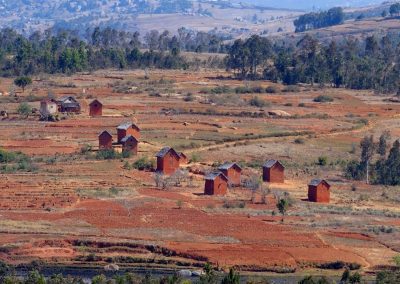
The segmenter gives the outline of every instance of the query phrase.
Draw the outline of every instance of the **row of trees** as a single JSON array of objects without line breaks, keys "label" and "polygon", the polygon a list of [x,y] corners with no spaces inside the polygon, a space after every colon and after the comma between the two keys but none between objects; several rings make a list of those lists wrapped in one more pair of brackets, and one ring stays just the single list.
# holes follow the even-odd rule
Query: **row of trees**
[{"label": "row of trees", "polygon": [[346,168],[345,173],[348,178],[359,180],[366,179],[367,183],[371,182],[378,184],[395,186],[396,185],[400,185],[400,141],[398,140],[394,142],[388,154],[387,155],[388,143],[390,136],[389,132],[384,132],[380,137],[378,142],[376,142],[373,136],[365,136],[360,143],[361,153],[359,161],[354,160],[349,163]]},{"label": "row of trees", "polygon": [[[0,76],[30,75],[41,73],[69,73],[107,68],[128,68],[151,67],[172,69],[177,68],[188,68],[188,63],[180,54],[180,50],[186,50],[220,52],[222,48],[222,39],[215,35],[206,33],[194,33],[182,28],[177,35],[171,36],[168,32],[160,33],[155,31],[148,33],[145,37],[145,42],[140,42],[140,34],[119,31],[108,28],[104,29],[96,28],[87,35],[86,39],[82,39],[75,33],[71,31],[64,31],[54,34],[49,31],[42,33],[37,32],[27,38],[11,29],[0,30]],[[143,52],[143,48],[148,49]]]},{"label": "row of trees", "polygon": [[316,13],[315,12],[309,13],[302,15],[297,19],[294,22],[295,27],[297,32],[303,32],[309,30],[336,25],[343,23],[344,19],[344,14],[343,9],[339,7],[335,7],[328,10],[329,11],[324,11]]},{"label": "row of trees", "polygon": [[389,33],[381,38],[370,36],[363,40],[348,38],[339,43],[334,41],[327,45],[323,44],[311,36],[307,34],[294,45],[288,45],[273,43],[269,39],[253,36],[245,40],[236,40],[229,50],[226,62],[227,69],[232,70],[236,76],[243,79],[247,78],[254,79],[265,79],[290,85],[301,83],[327,85],[357,89],[374,89],[384,93],[397,92],[400,87],[400,54],[399,35]]}]

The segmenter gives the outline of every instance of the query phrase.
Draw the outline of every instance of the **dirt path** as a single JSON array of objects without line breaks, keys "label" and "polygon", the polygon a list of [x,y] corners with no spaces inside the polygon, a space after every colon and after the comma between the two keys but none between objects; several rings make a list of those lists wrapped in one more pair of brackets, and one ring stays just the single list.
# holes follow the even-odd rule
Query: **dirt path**
[{"label": "dirt path", "polygon": [[[188,154],[195,152],[208,151],[212,149],[218,149],[235,146],[235,144],[246,141],[253,144],[263,142],[274,142],[281,139],[283,137],[265,137],[263,138],[256,138],[252,139],[252,138],[241,139],[231,142],[225,142],[220,144],[189,149],[184,152],[190,153]],[[354,129],[354,128],[351,129],[334,131],[327,133],[320,134],[315,137],[316,138],[330,137],[342,135],[346,135],[366,132],[375,128],[379,122],[391,119],[400,117],[400,115],[394,115],[380,120],[372,121],[362,127]],[[295,138],[300,137],[305,138],[309,136],[309,134],[305,135],[300,135],[302,134],[297,135],[293,134],[294,135],[290,135],[284,136],[284,138]]]}]

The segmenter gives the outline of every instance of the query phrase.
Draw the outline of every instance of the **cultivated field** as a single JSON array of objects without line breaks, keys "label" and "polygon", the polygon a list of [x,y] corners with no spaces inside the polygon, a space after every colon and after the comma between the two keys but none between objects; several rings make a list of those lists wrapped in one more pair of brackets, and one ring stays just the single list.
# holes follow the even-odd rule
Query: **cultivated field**
[{"label": "cultivated field", "polygon": [[[108,70],[88,74],[35,78],[33,85],[16,99],[5,94],[12,84],[12,79],[1,79],[1,110],[7,110],[10,116],[0,121],[0,145],[4,150],[21,152],[32,155],[37,171],[2,173],[0,181],[0,259],[16,264],[41,259],[51,264],[80,266],[116,263],[121,267],[150,267],[163,269],[201,266],[208,260],[223,269],[235,266],[246,272],[278,272],[302,274],[317,270],[321,273],[340,274],[324,269],[337,261],[361,265],[362,272],[369,273],[390,264],[392,257],[400,252],[400,188],[373,186],[346,180],[342,173],[343,161],[359,158],[358,142],[367,134],[378,136],[385,130],[390,130],[393,140],[400,137],[400,104],[390,103],[372,92],[302,86],[294,88],[266,82],[246,82],[230,79],[225,71],[122,71]],[[225,161],[239,162],[244,168],[244,177],[261,176],[261,165],[268,159],[278,159],[286,165],[286,181],[284,185],[262,184],[267,193],[265,203],[262,196],[241,188],[232,189],[226,197],[204,197],[204,174]],[[154,155],[164,146],[170,146],[184,152],[192,161],[186,167],[192,177],[189,182],[163,190],[156,188],[152,172],[126,168],[142,156],[154,161]],[[125,121],[133,121],[140,126],[142,135],[138,157],[103,161],[92,158],[98,146],[97,134],[106,129],[116,136],[116,126]],[[49,92],[57,97],[73,94],[82,105],[82,114],[67,116],[59,122],[40,122],[36,114],[24,119],[16,113],[19,101],[30,98],[32,107],[39,108],[39,102],[32,97],[45,97]],[[326,178],[332,185],[332,202],[324,205],[307,202],[307,184],[313,178]],[[276,208],[276,197],[286,192],[294,202],[283,222]],[[270,94],[232,94],[224,87],[274,87]],[[104,104],[103,117],[91,118],[88,114],[88,105],[95,97]],[[322,94],[334,97],[333,103],[317,103],[312,100]],[[327,157],[327,165],[317,165],[318,157]],[[80,150],[87,145],[93,145],[93,153]],[[226,90],[219,94],[212,94],[216,87]],[[252,104],[255,96],[262,104]],[[270,115],[283,112],[289,116]]]}]

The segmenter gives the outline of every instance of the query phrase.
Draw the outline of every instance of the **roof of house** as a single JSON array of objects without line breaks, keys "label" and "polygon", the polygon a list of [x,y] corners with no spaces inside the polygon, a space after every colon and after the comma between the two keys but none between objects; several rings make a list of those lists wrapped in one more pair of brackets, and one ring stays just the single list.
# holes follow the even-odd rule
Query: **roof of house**
[{"label": "roof of house", "polygon": [[132,127],[132,128],[136,128],[140,130],[138,126],[131,122],[126,122],[121,124],[116,128],[119,130],[126,130]]},{"label": "roof of house", "polygon": [[219,167],[217,168],[220,170],[227,170],[233,167],[237,167],[240,170],[242,170],[240,166],[238,164],[234,163],[225,163]]},{"label": "roof of house", "polygon": [[77,100],[72,96],[63,96],[65,97],[60,97],[62,98],[58,99],[59,102],[66,103],[77,103]]},{"label": "roof of house", "polygon": [[217,177],[221,176],[225,181],[228,181],[228,179],[223,173],[219,172],[212,172],[210,173],[205,176],[205,180],[210,180],[214,181]]},{"label": "roof of house", "polygon": [[325,182],[329,187],[329,182],[328,184],[325,180],[321,179],[314,179],[308,184],[312,186],[317,186],[323,182]]},{"label": "roof of house", "polygon": [[263,167],[270,168],[271,168],[277,164],[277,163],[283,167],[284,169],[284,167],[279,161],[271,159],[264,163]]},{"label": "roof of house", "polygon": [[173,148],[169,147],[165,147],[161,149],[156,155],[156,157],[161,158],[163,158],[166,154],[170,152],[170,151],[179,158],[180,157],[179,155]]},{"label": "roof of house", "polygon": [[180,152],[179,155],[181,157],[187,158],[187,156],[182,152]]},{"label": "roof of house", "polygon": [[71,96],[65,96],[67,97],[63,97],[57,100],[57,103],[61,104],[64,107],[80,107],[80,103],[73,97]]},{"label": "roof of house", "polygon": [[112,135],[110,134],[111,133],[106,130],[102,131],[99,135],[100,136],[104,134],[107,134],[112,137]]},{"label": "roof of house", "polygon": [[121,140],[122,143],[125,143],[129,140],[133,140],[137,142],[139,141],[134,137],[131,135],[127,135],[129,136],[126,136],[123,138]]},{"label": "roof of house", "polygon": [[90,106],[96,103],[102,105],[100,106],[104,105],[98,100],[96,99],[94,100],[89,104]]}]

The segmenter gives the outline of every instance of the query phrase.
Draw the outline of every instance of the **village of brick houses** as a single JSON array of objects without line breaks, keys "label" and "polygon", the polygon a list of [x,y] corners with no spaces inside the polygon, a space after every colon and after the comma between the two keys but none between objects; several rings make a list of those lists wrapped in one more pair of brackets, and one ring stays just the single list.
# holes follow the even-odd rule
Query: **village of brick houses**
[{"label": "village of brick houses", "polygon": [[[37,263],[50,268],[39,270],[47,275],[59,269],[67,276],[71,269],[89,269],[91,275],[133,272],[143,273],[144,268],[154,273],[199,278],[208,265],[222,278],[232,269],[247,279],[253,277],[266,277],[273,280],[289,277],[293,283],[309,273],[337,278],[348,270],[351,275],[360,273],[367,279],[373,279],[377,269],[391,267],[400,243],[398,225],[398,193],[396,186],[377,184],[377,165],[396,154],[392,149],[399,135],[398,118],[400,106],[391,104],[344,90],[337,95],[333,103],[313,102],[322,91],[302,86],[295,92],[284,92],[281,85],[263,81],[262,88],[275,87],[278,93],[258,95],[271,103],[264,106],[221,105],[210,102],[214,96],[203,84],[214,86],[245,100],[251,100],[253,95],[233,93],[219,84],[228,84],[241,89],[244,82],[234,79],[215,79],[212,72],[202,71],[198,74],[153,70],[150,79],[143,78],[143,72],[110,71],[69,77],[52,77],[53,83],[35,79],[31,90],[19,91],[13,96],[6,94],[0,97],[7,112],[0,121],[0,168],[3,181],[0,185],[0,260],[9,263],[22,273],[22,266],[37,270]],[[387,137],[385,154],[372,153],[370,172],[357,180],[347,173],[357,172],[365,136],[371,133],[367,140],[379,147],[378,136]],[[119,88],[127,83],[125,78],[148,87],[168,84],[184,89],[174,94],[149,92],[130,87],[122,92]],[[60,86],[49,92],[46,85]],[[29,112],[22,112],[24,103],[29,106]]]},{"label": "village of brick houses", "polygon": [[[222,196],[227,194],[229,186],[237,187],[241,185],[241,176],[242,168],[236,163],[226,163],[218,167],[217,171],[210,172],[204,176],[205,181],[204,194]],[[118,145],[122,146],[122,151],[128,152],[133,155],[137,155],[140,136],[140,128],[134,123],[126,122],[117,126],[117,142],[113,143],[113,137],[109,131],[105,130],[99,134],[99,150],[109,150]],[[166,176],[172,175],[178,171],[182,165],[187,165],[188,159],[184,153],[179,153],[170,147],[164,147],[155,155],[157,159],[157,165],[156,172]],[[80,113],[80,106],[76,99],[72,97],[62,98],[59,102],[51,101],[41,101],[40,111],[42,115],[54,115],[57,111]],[[285,179],[285,167],[278,160],[270,159],[265,162],[262,169],[262,181],[269,183],[284,183]],[[308,192],[308,200],[312,202],[329,203],[330,199],[330,186],[328,182],[323,179],[316,178],[310,181]],[[100,101],[96,99],[89,104],[89,116],[94,117],[102,116],[103,105]]]}]

